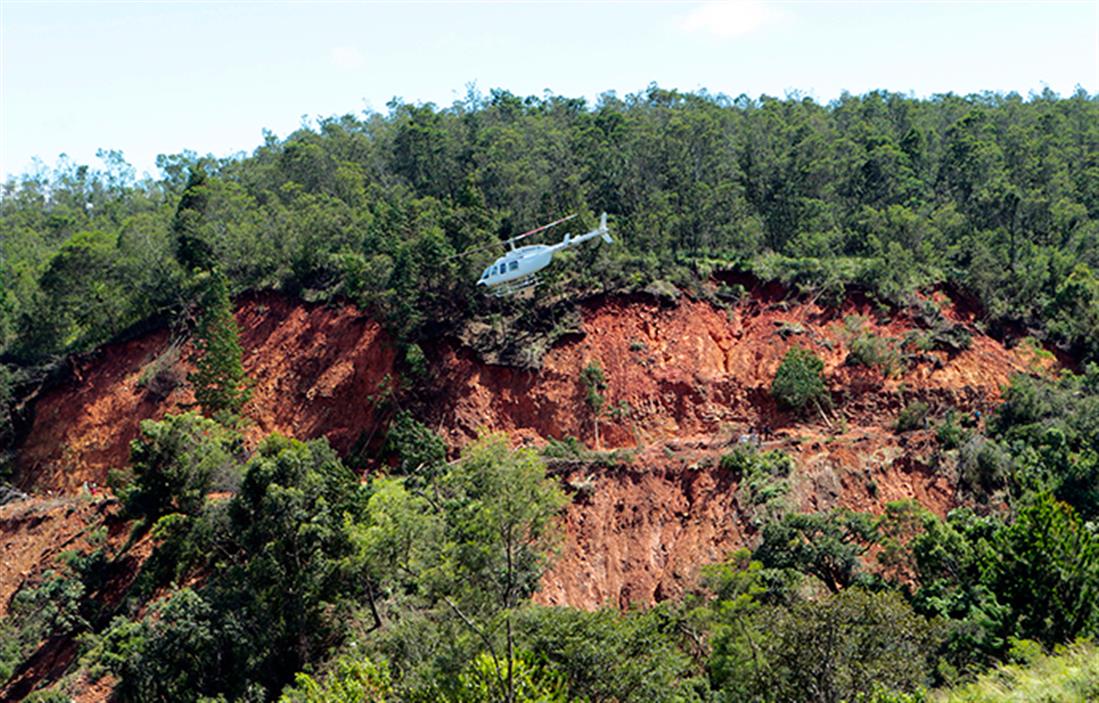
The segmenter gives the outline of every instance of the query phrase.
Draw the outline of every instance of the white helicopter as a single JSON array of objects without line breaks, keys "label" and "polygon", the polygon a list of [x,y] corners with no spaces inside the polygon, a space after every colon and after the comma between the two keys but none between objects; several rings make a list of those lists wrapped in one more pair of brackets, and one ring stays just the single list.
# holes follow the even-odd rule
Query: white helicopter
[{"label": "white helicopter", "polygon": [[599,228],[574,237],[568,234],[558,243],[549,245],[538,244],[515,247],[515,242],[574,218],[575,214],[542,226],[507,240],[510,250],[485,269],[477,284],[491,290],[498,298],[515,293],[532,286],[538,282],[537,273],[550,264],[554,255],[558,252],[570,247],[576,246],[600,236],[607,244],[614,243],[607,228],[607,213],[601,215]]}]

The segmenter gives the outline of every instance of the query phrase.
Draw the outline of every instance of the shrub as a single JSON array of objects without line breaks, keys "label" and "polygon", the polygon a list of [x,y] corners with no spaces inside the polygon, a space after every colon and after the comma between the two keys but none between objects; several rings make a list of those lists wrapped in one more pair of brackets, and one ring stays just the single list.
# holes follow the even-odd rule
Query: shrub
[{"label": "shrub", "polygon": [[882,338],[865,329],[865,324],[862,318],[852,316],[845,319],[845,325],[849,339],[848,346],[849,350],[845,361],[846,365],[859,366],[879,369],[884,376],[891,376],[899,370],[901,363],[900,355],[888,340]]},{"label": "shrub", "polygon": [[812,405],[821,408],[830,406],[830,399],[822,377],[823,361],[812,352],[795,346],[787,352],[772,382],[771,394],[780,405],[795,411],[803,411]]},{"label": "shrub", "polygon": [[418,381],[422,381],[427,379],[429,374],[426,356],[419,344],[414,343],[410,343],[405,347],[404,354],[404,360],[410,377]]},{"label": "shrub", "polygon": [[961,483],[974,493],[980,495],[987,495],[1004,486],[1011,471],[1012,459],[1009,453],[995,442],[979,437],[974,437],[960,446],[959,467]]},{"label": "shrub", "polygon": [[398,473],[410,476],[413,482],[430,483],[437,475],[446,461],[446,448],[442,438],[428,427],[415,419],[406,411],[401,411],[388,429],[385,445],[385,451],[398,457]]},{"label": "shrub", "polygon": [[164,399],[183,383],[185,377],[178,364],[180,357],[180,349],[178,345],[172,344],[144,368],[136,384],[138,388],[143,388],[153,399],[158,400]]},{"label": "shrub", "polygon": [[779,451],[758,452],[752,448],[741,446],[721,458],[720,469],[732,472],[738,479],[738,495],[744,495],[746,499],[742,505],[749,511],[751,521],[757,528],[780,518],[788,509],[786,497],[789,491],[788,477],[793,470],[793,461],[785,454]]},{"label": "shrub", "polygon": [[133,479],[128,486],[117,485],[118,478],[112,478],[113,487],[119,491],[128,512],[135,517],[148,517],[150,525],[169,511],[195,515],[203,506],[208,491],[218,484],[227,488],[235,486],[238,467],[233,454],[239,447],[240,437],[213,421],[192,412],[176,416],[167,416],[160,422],[142,421],[140,435],[131,444]]},{"label": "shrub", "polygon": [[957,421],[957,412],[952,409],[947,411],[944,419],[937,429],[936,434],[938,440],[944,449],[955,449],[959,447],[964,436],[964,431]]},{"label": "shrub", "polygon": [[[820,701],[830,703],[862,700],[882,689],[913,693],[928,683],[931,670],[929,658],[941,636],[936,628],[913,610],[896,592],[871,593],[855,587],[824,599],[798,602],[792,607],[769,606],[742,621],[740,626],[725,629],[715,641],[714,667],[718,673],[715,682],[725,694],[723,700]],[[751,632],[747,639],[741,633]]]},{"label": "shrub", "polygon": [[915,401],[904,408],[898,417],[895,426],[896,432],[901,433],[911,431],[925,427],[930,408],[926,402],[919,401]]}]

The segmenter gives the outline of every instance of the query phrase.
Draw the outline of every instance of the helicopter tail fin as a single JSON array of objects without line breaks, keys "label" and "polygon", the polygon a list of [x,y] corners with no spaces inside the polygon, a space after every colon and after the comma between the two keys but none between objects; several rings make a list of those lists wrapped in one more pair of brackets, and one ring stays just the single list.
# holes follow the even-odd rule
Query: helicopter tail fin
[{"label": "helicopter tail fin", "polygon": [[613,240],[609,234],[607,223],[607,215],[605,211],[601,216],[600,221],[600,230],[603,241],[609,244],[613,243]]}]

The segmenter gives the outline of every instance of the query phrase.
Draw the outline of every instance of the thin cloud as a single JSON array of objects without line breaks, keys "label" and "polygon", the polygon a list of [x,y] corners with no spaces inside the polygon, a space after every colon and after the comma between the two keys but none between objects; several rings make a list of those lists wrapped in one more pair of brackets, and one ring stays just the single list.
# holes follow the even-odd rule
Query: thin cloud
[{"label": "thin cloud", "polygon": [[334,66],[341,69],[352,70],[362,68],[365,64],[365,58],[359,50],[353,47],[335,47],[329,51],[329,59]]},{"label": "thin cloud", "polygon": [[724,39],[744,36],[782,19],[783,14],[775,5],[757,0],[724,0],[704,3],[689,12],[681,19],[680,26],[685,30],[691,32],[706,33]]}]

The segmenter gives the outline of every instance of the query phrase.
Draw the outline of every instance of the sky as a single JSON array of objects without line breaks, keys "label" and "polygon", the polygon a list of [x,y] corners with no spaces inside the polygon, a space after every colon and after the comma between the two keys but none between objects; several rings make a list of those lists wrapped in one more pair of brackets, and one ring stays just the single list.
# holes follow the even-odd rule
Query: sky
[{"label": "sky", "polygon": [[471,85],[484,93],[499,87],[520,95],[552,94],[592,99],[609,90],[623,97],[655,82],[665,88],[749,96],[803,94],[825,103],[843,94],[883,89],[924,97],[945,92],[1015,91],[1023,96],[1049,88],[1065,96],[1080,88],[1099,94],[1099,0],[1063,2],[881,1],[567,2],[155,2],[68,2],[0,0],[0,177],[31,172],[37,159],[51,167],[61,154],[98,169],[97,150],[119,150],[140,174],[158,175],[155,156],[190,150],[222,156],[251,151],[262,143],[265,128],[283,138],[310,119],[368,111],[386,112],[391,98],[447,106],[465,97]]}]

